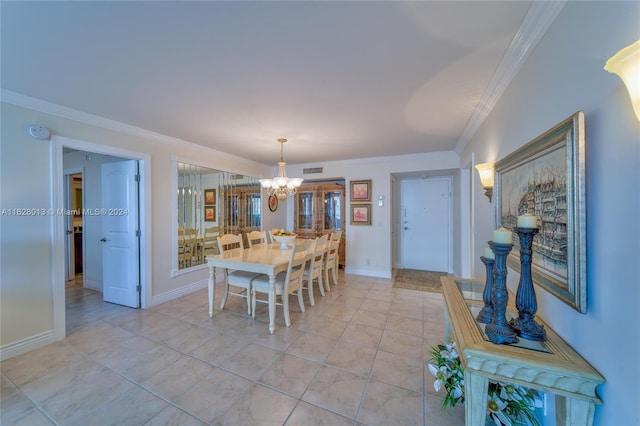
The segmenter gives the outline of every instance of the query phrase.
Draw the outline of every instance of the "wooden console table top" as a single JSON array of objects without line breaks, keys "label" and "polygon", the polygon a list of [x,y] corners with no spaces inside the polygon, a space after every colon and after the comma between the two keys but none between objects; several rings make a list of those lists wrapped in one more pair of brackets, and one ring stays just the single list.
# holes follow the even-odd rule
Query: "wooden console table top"
[{"label": "wooden console table top", "polygon": [[[585,360],[546,324],[538,318],[535,319],[546,328],[547,338],[546,342],[532,342],[520,338],[521,343],[510,345],[500,345],[490,342],[484,333],[484,325],[477,322],[475,317],[483,305],[482,298],[483,282],[460,278],[441,276],[445,305],[445,340],[456,341],[465,375],[465,409],[467,425],[485,424],[488,381],[514,383],[556,394],[557,398],[557,424],[578,425],[592,425],[596,403],[602,403],[596,392],[596,387],[605,381],[604,377]],[[510,293],[507,317],[517,315],[514,295]]]}]

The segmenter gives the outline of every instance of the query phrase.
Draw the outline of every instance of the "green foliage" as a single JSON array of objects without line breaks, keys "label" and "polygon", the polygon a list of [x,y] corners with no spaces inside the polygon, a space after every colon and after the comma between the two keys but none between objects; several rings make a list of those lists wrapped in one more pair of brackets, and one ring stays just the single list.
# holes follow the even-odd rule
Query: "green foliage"
[{"label": "green foliage", "polygon": [[[506,425],[510,426],[519,425],[539,426],[534,411],[536,407],[541,407],[541,401],[537,391],[513,384],[507,384],[499,382],[490,382],[488,387],[487,410],[487,416],[498,426]],[[465,395],[464,374],[455,342],[450,344],[433,346],[430,351],[431,357],[428,367],[431,374],[435,377],[434,388],[437,392],[444,387],[446,394],[442,402],[443,411],[460,403],[464,403]]]}]

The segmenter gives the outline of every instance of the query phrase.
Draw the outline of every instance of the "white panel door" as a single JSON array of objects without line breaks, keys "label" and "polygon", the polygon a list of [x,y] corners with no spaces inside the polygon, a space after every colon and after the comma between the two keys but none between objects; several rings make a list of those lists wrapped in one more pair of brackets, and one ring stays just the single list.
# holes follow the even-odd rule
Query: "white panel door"
[{"label": "white panel door", "polygon": [[450,179],[431,179],[401,180],[401,264],[403,269],[410,269],[448,272],[451,242],[450,237],[451,216],[450,197]]},{"label": "white panel door", "polygon": [[103,209],[100,213],[102,220],[103,296],[104,301],[137,308],[140,306],[139,285],[139,238],[137,234],[138,228],[138,183],[136,179],[138,171],[138,163],[134,160],[102,164],[102,205]]}]

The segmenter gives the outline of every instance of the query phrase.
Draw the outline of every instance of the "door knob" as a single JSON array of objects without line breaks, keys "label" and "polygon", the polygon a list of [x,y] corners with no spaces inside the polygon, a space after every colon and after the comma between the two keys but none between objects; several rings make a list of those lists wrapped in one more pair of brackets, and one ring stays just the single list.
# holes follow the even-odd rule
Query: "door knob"
[{"label": "door knob", "polygon": [[403,229],[405,230],[409,230],[409,228],[405,226]]},{"label": "door knob", "polygon": [[109,240],[104,237],[99,240],[102,242],[106,242]]},{"label": "door knob", "polygon": [[73,234],[73,231],[71,230],[67,230],[66,232],[68,235]]}]

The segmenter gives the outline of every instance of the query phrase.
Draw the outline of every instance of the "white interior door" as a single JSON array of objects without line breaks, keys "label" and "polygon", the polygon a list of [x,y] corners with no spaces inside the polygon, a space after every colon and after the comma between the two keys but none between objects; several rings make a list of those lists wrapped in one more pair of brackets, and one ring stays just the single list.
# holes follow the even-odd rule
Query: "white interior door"
[{"label": "white interior door", "polygon": [[102,164],[102,211],[97,213],[102,216],[102,223],[103,297],[104,301],[137,308],[140,304],[139,267],[139,249],[138,190],[138,163],[135,159],[117,162]]},{"label": "white interior door", "polygon": [[410,269],[448,272],[450,258],[451,236],[451,203],[450,178],[433,178],[431,179],[414,179],[401,181],[401,264],[403,268]]}]

